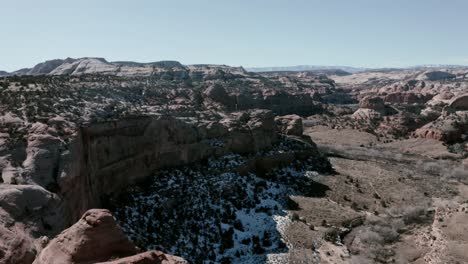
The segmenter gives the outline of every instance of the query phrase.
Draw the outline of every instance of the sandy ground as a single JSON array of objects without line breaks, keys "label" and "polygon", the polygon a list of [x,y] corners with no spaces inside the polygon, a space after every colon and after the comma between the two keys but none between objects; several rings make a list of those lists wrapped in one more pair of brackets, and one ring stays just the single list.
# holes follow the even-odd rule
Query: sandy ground
[{"label": "sandy ground", "polygon": [[[468,186],[458,179],[451,177],[450,171],[454,168],[461,168],[461,160],[455,155],[448,152],[445,146],[436,141],[417,139],[411,139],[384,144],[380,143],[372,134],[349,129],[337,130],[324,127],[314,127],[306,129],[306,134],[310,135],[320,148],[331,153],[330,160],[336,172],[334,175],[318,176],[314,179],[329,188],[325,197],[291,197],[299,206],[298,211],[291,211],[298,215],[286,232],[286,239],[290,240],[296,253],[296,259],[290,256],[290,263],[306,263],[300,261],[300,257],[317,260],[309,263],[445,263],[468,263],[468,206]],[[397,219],[400,211],[422,207],[428,212],[425,221],[407,224],[396,241],[384,245],[384,249],[392,253],[384,259],[371,254],[372,249],[363,247],[358,255],[350,253],[353,249],[347,247],[355,245],[342,243],[351,235],[344,235],[344,240],[328,241],[323,236],[333,227],[339,227],[346,223],[375,216]],[[367,221],[356,225],[355,229],[366,228]],[[461,176],[468,176],[467,171],[461,171]]]}]

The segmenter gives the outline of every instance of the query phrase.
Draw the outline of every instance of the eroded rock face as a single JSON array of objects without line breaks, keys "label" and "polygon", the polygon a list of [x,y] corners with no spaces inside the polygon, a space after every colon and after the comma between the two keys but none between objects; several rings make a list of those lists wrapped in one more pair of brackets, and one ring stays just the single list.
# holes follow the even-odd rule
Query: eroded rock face
[{"label": "eroded rock face", "polygon": [[[6,143],[2,151],[11,151],[13,155],[1,157],[0,164],[3,179],[15,179],[15,184],[23,185],[0,184],[0,205],[6,220],[0,218],[1,226],[7,228],[0,234],[6,238],[15,236],[19,239],[0,246],[6,258],[31,259],[37,252],[34,241],[42,235],[54,235],[77,220],[88,208],[99,208],[106,197],[144,179],[155,171],[167,167],[180,166],[200,161],[209,157],[223,155],[227,153],[252,153],[272,146],[279,139],[273,113],[264,109],[231,114],[221,119],[195,120],[184,121],[176,118],[164,116],[145,116],[134,118],[124,118],[116,121],[91,124],[83,127],[65,141],[55,136],[58,132],[49,124],[37,123],[31,126],[27,140],[20,150],[24,152],[21,164],[12,159],[16,146],[9,143],[11,140],[8,133],[1,134]],[[85,220],[97,218],[99,223],[103,222],[106,231],[110,224],[106,222],[110,218],[101,212],[95,217],[96,213],[82,217],[78,224],[79,229],[73,228],[63,234],[56,244],[70,236],[75,244],[86,243],[89,229],[92,222]],[[75,252],[52,247],[44,251],[38,263],[67,263],[59,261],[69,259],[71,255],[90,256],[94,254],[90,248],[99,247],[89,241],[91,246],[81,247]],[[23,222],[28,228],[16,234],[16,229],[8,223]],[[57,262],[50,262],[47,256],[57,256]],[[24,253],[12,254],[16,249]]]},{"label": "eroded rock face", "polygon": [[21,217],[29,214],[34,211],[38,211],[44,209],[48,207],[53,207],[53,203],[58,203],[58,197],[55,195],[36,185],[18,185],[0,184],[0,207],[14,217]]},{"label": "eroded rock face", "polygon": [[0,225],[0,263],[8,263],[28,264],[32,263],[36,255],[36,251],[34,246],[33,239],[21,230],[16,229],[14,230],[10,230],[2,225]]},{"label": "eroded rock face", "polygon": [[444,116],[439,117],[438,119],[423,126],[415,131],[415,135],[418,137],[433,139],[450,143],[456,142],[461,140],[463,136],[468,133],[468,112],[459,112]]},{"label": "eroded rock face", "polygon": [[49,234],[57,232],[63,228],[60,219],[56,216],[62,213],[60,206],[60,201],[58,196],[36,185],[20,185],[0,184],[0,263],[32,263],[39,248],[37,247],[34,234]]},{"label": "eroded rock face", "polygon": [[362,120],[366,120],[370,121],[377,120],[381,119],[383,117],[382,113],[379,112],[375,110],[366,108],[360,108],[354,112],[352,116],[355,119]]},{"label": "eroded rock face", "polygon": [[452,100],[449,105],[450,108],[457,110],[461,110],[468,111],[468,94],[463,94],[452,99]]},{"label": "eroded rock face", "polygon": [[55,185],[56,172],[59,165],[60,148],[62,143],[59,138],[45,134],[33,134],[28,137],[27,156],[26,160],[22,163],[25,170],[23,175],[27,180],[46,188],[53,189],[52,185]]},{"label": "eroded rock face", "polygon": [[67,218],[69,222],[73,221],[87,209],[101,206],[101,199],[139,181],[143,180],[153,172],[161,168],[185,165],[205,159],[211,156],[218,156],[229,152],[240,153],[252,153],[269,147],[277,141],[277,134],[273,114],[269,111],[261,110],[238,113],[219,121],[210,121],[199,124],[191,124],[169,117],[141,117],[97,124],[82,128],[78,140],[70,144],[69,150],[61,154],[64,165],[60,167],[58,181],[60,192],[71,208]]},{"label": "eroded rock face", "polygon": [[368,97],[364,97],[360,102],[359,107],[362,108],[367,109],[371,109],[381,113],[384,113],[385,111],[385,104],[383,99],[379,97],[378,97],[366,96]]},{"label": "eroded rock face", "polygon": [[122,231],[112,215],[108,210],[102,209],[93,209],[86,212],[77,223],[65,230],[48,244],[40,253],[33,263],[38,264],[43,264],[93,263],[100,262],[121,257],[125,258],[103,263],[187,263],[183,259],[167,255],[160,252],[148,252],[134,256],[130,256],[137,254],[138,250]]},{"label": "eroded rock face", "polygon": [[354,119],[370,121],[376,121],[381,119],[387,115],[391,115],[397,113],[396,110],[389,106],[387,106],[382,98],[377,96],[376,97],[372,96],[367,96],[360,100],[359,107],[352,116]]},{"label": "eroded rock face", "polygon": [[303,126],[302,119],[300,116],[296,115],[288,115],[284,116],[277,117],[276,116],[275,121],[281,134],[289,135],[302,136],[303,132]]},{"label": "eroded rock face", "polygon": [[72,263],[88,263],[108,260],[114,256],[125,256],[132,255],[137,253],[137,249],[128,239],[119,227],[111,214],[108,210],[92,209],[85,213],[77,223],[62,232],[59,236],[54,239],[43,249],[34,262],[35,264]]},{"label": "eroded rock face", "polygon": [[129,264],[188,264],[188,262],[182,258],[170,255],[164,253],[159,251],[153,250],[128,257],[110,261],[106,262],[102,262],[99,264],[120,264],[124,263]]},{"label": "eroded rock face", "polygon": [[432,95],[427,95],[412,93],[406,93],[396,92],[398,93],[393,93],[389,94],[384,97],[384,101],[388,103],[407,104],[423,104],[432,99]]},{"label": "eroded rock face", "polygon": [[226,90],[222,85],[218,84],[214,84],[206,89],[204,93],[207,97],[215,102],[216,102],[229,107],[232,107],[234,101],[232,97],[228,94]]}]

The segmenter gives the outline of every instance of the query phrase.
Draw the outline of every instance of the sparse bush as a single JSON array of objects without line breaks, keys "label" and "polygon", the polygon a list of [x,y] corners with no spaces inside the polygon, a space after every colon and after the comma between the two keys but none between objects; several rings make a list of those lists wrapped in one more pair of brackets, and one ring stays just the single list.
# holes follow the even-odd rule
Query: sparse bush
[{"label": "sparse bush", "polygon": [[384,242],[384,240],[381,235],[376,232],[369,229],[365,229],[357,236],[362,242],[371,245],[382,245]]},{"label": "sparse bush", "polygon": [[335,241],[340,240],[340,236],[341,232],[338,228],[334,227],[330,228],[324,233],[324,238],[326,241],[333,242],[337,242]]},{"label": "sparse bush", "polygon": [[400,235],[399,234],[395,228],[391,226],[378,226],[378,225],[372,227],[372,230],[380,235],[383,240],[384,243],[391,243],[396,242],[399,238]]},{"label": "sparse bush", "polygon": [[432,219],[432,218],[427,212],[427,208],[425,207],[407,207],[405,211],[404,210],[403,220],[405,224],[419,224],[427,222],[427,221]]}]

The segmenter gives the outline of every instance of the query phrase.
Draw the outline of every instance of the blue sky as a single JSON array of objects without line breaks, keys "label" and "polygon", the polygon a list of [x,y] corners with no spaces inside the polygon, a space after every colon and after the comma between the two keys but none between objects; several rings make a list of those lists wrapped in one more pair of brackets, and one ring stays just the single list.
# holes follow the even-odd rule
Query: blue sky
[{"label": "blue sky", "polygon": [[49,59],[58,58],[91,56],[104,57],[110,60],[129,60],[145,62],[164,60],[177,60],[185,64],[210,63],[247,66],[338,65],[373,67],[430,64],[468,64],[468,1],[464,0],[233,0],[85,0],[75,1],[53,0],[0,0],[0,23],[1,27],[0,50],[0,69],[11,71]]}]

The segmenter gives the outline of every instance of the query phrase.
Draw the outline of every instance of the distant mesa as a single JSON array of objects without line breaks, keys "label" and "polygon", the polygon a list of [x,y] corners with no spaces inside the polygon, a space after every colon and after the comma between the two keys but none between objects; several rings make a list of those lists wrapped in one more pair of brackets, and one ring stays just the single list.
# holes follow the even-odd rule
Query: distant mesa
[{"label": "distant mesa", "polygon": [[0,77],[8,76],[11,74],[5,71],[0,71]]},{"label": "distant mesa", "polygon": [[98,73],[102,74],[125,75],[150,75],[153,68],[178,68],[182,69],[186,67],[177,61],[165,61],[145,63],[126,61],[108,62],[105,58],[87,57],[75,59],[71,58],[49,60],[38,64],[31,68],[24,68],[11,73],[5,72],[0,72],[0,76],[19,75],[17,76],[30,75],[34,76],[41,75],[70,75],[93,74]]},{"label": "distant mesa", "polygon": [[290,71],[297,72],[305,72],[309,71],[316,72],[326,74],[342,76],[365,71],[367,68],[360,68],[345,66],[326,66],[304,65],[298,65],[300,66],[270,67],[256,67],[246,68],[247,71],[254,72],[292,72]]},{"label": "distant mesa", "polygon": [[432,81],[448,80],[456,78],[456,75],[448,72],[440,71],[433,71],[425,73],[427,80]]}]

